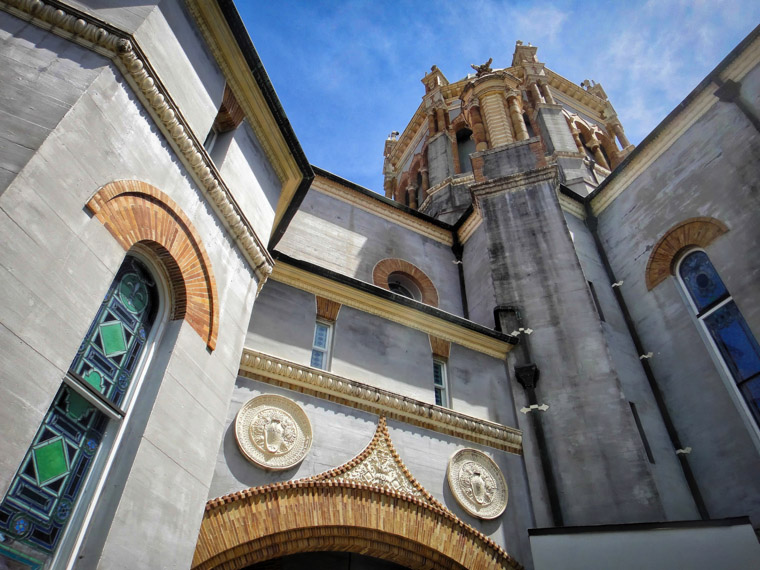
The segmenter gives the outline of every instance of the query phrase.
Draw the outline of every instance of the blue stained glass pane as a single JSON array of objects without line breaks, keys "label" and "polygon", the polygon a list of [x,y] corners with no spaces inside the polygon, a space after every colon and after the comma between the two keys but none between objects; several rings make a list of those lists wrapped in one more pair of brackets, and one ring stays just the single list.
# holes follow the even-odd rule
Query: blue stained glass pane
[{"label": "blue stained glass pane", "polygon": [[727,290],[705,252],[697,251],[688,255],[682,262],[679,269],[679,273],[699,312],[719,299],[728,295]]},{"label": "blue stained glass pane", "polygon": [[324,353],[313,349],[311,357],[311,367],[316,368],[322,369],[324,360]]},{"label": "blue stained glass pane", "polygon": [[443,390],[439,388],[435,388],[435,401],[436,405],[443,406]]},{"label": "blue stained glass pane", "polygon": [[440,363],[434,362],[434,384],[437,386],[443,386],[443,382],[442,367]]},{"label": "blue stained glass pane", "polygon": [[734,302],[730,301],[705,318],[704,321],[737,382],[744,380],[760,372],[760,347],[757,342]]},{"label": "blue stained glass pane", "polygon": [[315,330],[314,342],[314,346],[321,348],[326,348],[328,333],[328,327],[324,325],[317,323]]},{"label": "blue stained glass pane", "polygon": [[740,387],[746,401],[750,409],[759,423],[760,421],[760,377],[758,377],[743,383]]}]

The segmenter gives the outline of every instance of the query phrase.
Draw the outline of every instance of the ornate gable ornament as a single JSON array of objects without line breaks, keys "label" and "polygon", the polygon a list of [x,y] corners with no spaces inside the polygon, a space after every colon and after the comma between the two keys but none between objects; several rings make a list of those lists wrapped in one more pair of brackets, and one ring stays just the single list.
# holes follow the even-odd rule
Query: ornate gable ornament
[{"label": "ornate gable ornament", "polygon": [[384,488],[396,494],[405,495],[441,509],[448,510],[418,483],[406,467],[393,446],[387,428],[385,416],[380,416],[377,428],[373,438],[366,448],[357,456],[342,466],[310,478],[315,481],[338,481],[348,483],[357,483],[376,488]]}]

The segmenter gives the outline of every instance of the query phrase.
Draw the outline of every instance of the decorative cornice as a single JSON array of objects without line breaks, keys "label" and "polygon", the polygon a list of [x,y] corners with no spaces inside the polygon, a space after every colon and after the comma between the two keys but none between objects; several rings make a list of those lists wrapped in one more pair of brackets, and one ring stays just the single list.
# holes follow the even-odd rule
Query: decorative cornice
[{"label": "decorative cornice", "polygon": [[321,176],[317,175],[314,180],[311,189],[332,197],[412,231],[449,246],[453,245],[453,239],[450,231],[406,213],[389,204],[368,198],[360,193]]},{"label": "decorative cornice", "polygon": [[547,68],[545,68],[550,86],[565,94],[588,109],[601,118],[604,111],[607,105],[606,101],[595,95]]},{"label": "decorative cornice", "polygon": [[103,55],[111,59],[131,86],[211,204],[255,271],[261,285],[272,271],[273,261],[233,197],[201,143],[196,139],[178,107],[145,56],[133,36],[110,26],[106,29],[100,21],[63,4],[33,0],[0,0],[0,9]]},{"label": "decorative cornice", "polygon": [[370,293],[294,266],[282,261],[278,261],[271,277],[279,282],[335,301],[359,310],[450,341],[475,351],[503,360],[514,345],[508,342],[495,338],[442,318]]},{"label": "decorative cornice", "polygon": [[617,170],[615,174],[597,195],[592,198],[591,203],[593,215],[597,216],[607,208],[612,202],[617,197],[644,172],[673,144],[713,106],[718,100],[710,90],[704,90],[696,96],[692,102],[664,129],[648,144],[644,147],[639,146],[639,152],[633,160],[622,168]]},{"label": "decorative cornice", "polygon": [[581,220],[586,220],[586,212],[584,204],[562,193],[559,186],[557,188],[557,194],[560,206],[563,211],[567,212]]},{"label": "decorative cornice", "polygon": [[458,230],[458,239],[461,244],[465,244],[468,240],[480,226],[482,224],[483,220],[479,207],[474,205],[472,214],[467,218]]},{"label": "decorative cornice", "polygon": [[245,348],[241,359],[239,375],[262,381],[380,415],[384,415],[399,421],[515,454],[522,454],[522,432],[517,429],[470,416],[404,396],[337,375]]},{"label": "decorative cornice", "polygon": [[517,190],[542,183],[550,183],[556,185],[557,179],[557,167],[552,165],[542,168],[518,173],[493,181],[483,182],[472,186],[471,190],[474,196],[478,199],[496,194],[509,192]]}]

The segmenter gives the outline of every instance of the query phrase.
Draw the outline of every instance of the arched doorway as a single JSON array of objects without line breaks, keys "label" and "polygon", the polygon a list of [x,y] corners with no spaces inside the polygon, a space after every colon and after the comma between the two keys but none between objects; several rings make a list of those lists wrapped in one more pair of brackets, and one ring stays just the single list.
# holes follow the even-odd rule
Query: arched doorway
[{"label": "arched doorway", "polygon": [[312,552],[308,553],[296,554],[274,559],[250,566],[244,570],[298,570],[304,568],[312,570],[406,570],[406,567],[378,558],[350,552]]},{"label": "arched doorway", "polygon": [[[434,498],[413,478],[396,453],[387,430],[385,418],[381,416],[374,438],[363,452],[343,466],[310,478],[273,484],[244,490],[211,500],[207,503],[192,564],[192,570],[242,570],[261,563],[300,553],[343,552],[368,556],[413,570],[518,569],[523,568],[493,541],[461,520]],[[376,476],[377,464],[382,464],[381,476]]]}]

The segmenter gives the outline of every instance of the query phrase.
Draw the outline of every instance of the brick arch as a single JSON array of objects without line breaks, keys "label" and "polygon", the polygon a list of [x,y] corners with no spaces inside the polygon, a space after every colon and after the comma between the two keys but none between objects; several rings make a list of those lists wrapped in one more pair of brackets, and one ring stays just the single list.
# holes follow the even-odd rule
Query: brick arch
[{"label": "brick arch", "polygon": [[200,237],[191,222],[175,202],[164,193],[147,183],[135,180],[113,181],[99,189],[87,204],[87,208],[101,221],[122,247],[126,250],[139,243],[149,247],[164,264],[170,278],[173,297],[172,319],[185,319],[203,339],[211,350],[215,349],[219,325],[219,313],[217,289],[209,258]]},{"label": "brick arch", "polygon": [[193,570],[237,570],[259,562],[301,552],[328,551],[352,551],[392,561],[412,569],[459,570],[466,568],[517,570],[523,568],[499,546],[446,510],[391,490],[342,480],[323,481],[304,479],[254,488],[209,501],[202,523],[192,565]]},{"label": "brick arch", "polygon": [[391,258],[380,260],[373,269],[373,283],[380,287],[390,290],[388,280],[391,273],[398,272],[403,273],[416,284],[419,289],[422,296],[422,302],[433,307],[438,307],[439,299],[437,291],[433,283],[427,275],[421,270],[410,262],[401,259]]},{"label": "brick arch", "polygon": [[647,289],[651,290],[664,280],[670,275],[674,274],[675,263],[679,253],[688,247],[706,247],[718,237],[728,231],[728,227],[723,222],[711,217],[695,217],[683,221],[669,229],[654,246],[647,263],[646,272],[646,281]]}]

